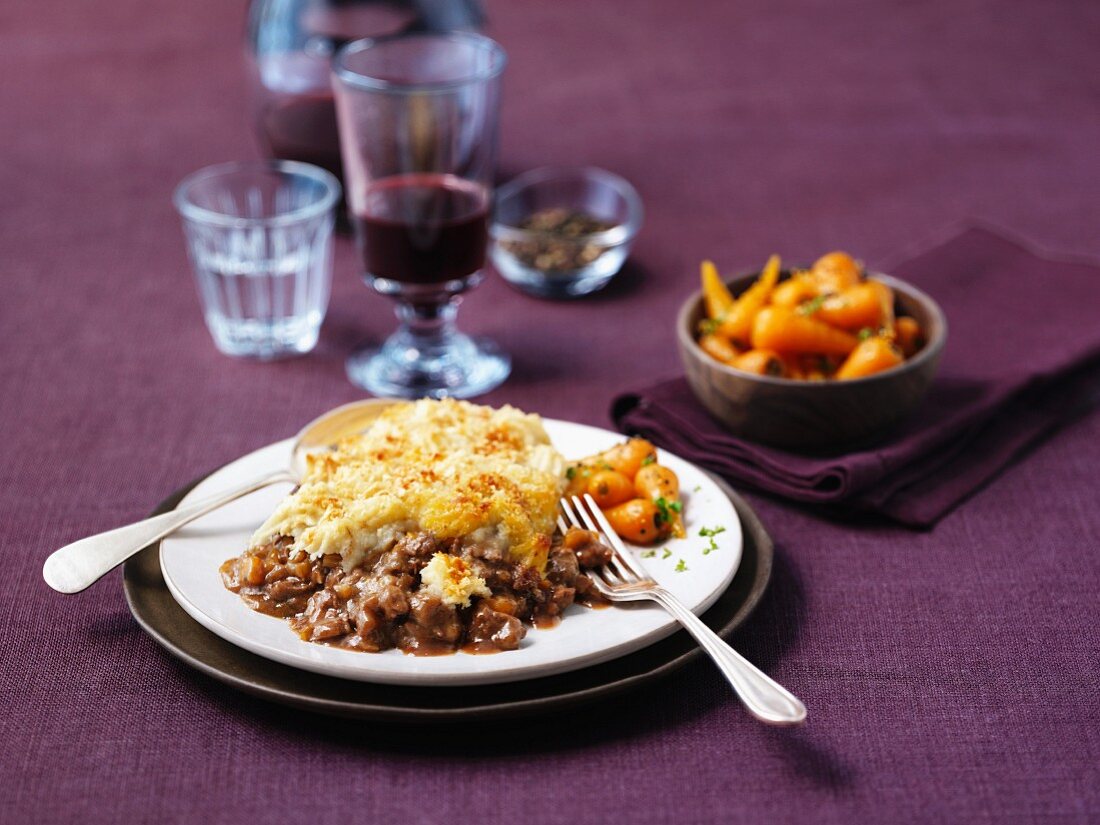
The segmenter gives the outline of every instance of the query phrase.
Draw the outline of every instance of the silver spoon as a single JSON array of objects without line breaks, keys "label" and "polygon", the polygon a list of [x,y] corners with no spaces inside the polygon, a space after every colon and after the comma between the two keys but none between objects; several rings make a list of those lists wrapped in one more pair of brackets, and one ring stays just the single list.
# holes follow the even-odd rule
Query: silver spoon
[{"label": "silver spoon", "polygon": [[194,520],[226,504],[252,492],[279,482],[297,483],[305,472],[307,454],[330,447],[342,438],[363,431],[386,408],[396,402],[388,399],[367,399],[335,408],[307,424],[297,435],[293,448],[289,467],[264,475],[234,489],[179,509],[73,542],[56,551],[48,557],[43,566],[43,577],[50,588],[63,593],[74,593],[84,590],[114,568],[145,547],[161,539]]}]

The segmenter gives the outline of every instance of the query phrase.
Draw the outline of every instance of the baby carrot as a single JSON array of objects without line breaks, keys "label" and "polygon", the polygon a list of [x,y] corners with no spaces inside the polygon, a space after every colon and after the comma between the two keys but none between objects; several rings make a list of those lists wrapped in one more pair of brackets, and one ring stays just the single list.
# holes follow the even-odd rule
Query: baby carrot
[{"label": "baby carrot", "polygon": [[841,291],[859,282],[861,277],[860,267],[847,253],[836,251],[827,254],[818,259],[813,265],[810,272],[811,279],[816,285],[821,294]]},{"label": "baby carrot", "polygon": [[813,298],[817,295],[817,291],[813,283],[803,274],[798,274],[777,285],[772,294],[771,301],[774,305],[794,307],[803,302]]},{"label": "baby carrot", "polygon": [[727,314],[734,303],[734,299],[728,288],[722,281],[715,265],[711,260],[704,260],[701,265],[702,290],[704,298],[704,302],[708,318],[715,319],[723,318]]},{"label": "baby carrot", "polygon": [[704,334],[699,338],[698,343],[701,348],[715,359],[724,363],[731,362],[738,356],[739,352],[735,346],[726,338],[719,334]]},{"label": "baby carrot", "polygon": [[869,280],[850,287],[837,294],[824,298],[817,310],[810,313],[816,318],[837,327],[851,331],[857,331],[864,328],[875,330],[886,325],[886,305],[892,306],[893,298],[892,292],[886,285],[874,280]]},{"label": "baby carrot", "polygon": [[809,316],[802,315],[787,307],[767,306],[757,314],[753,325],[751,338],[753,347],[757,349],[770,349],[780,353],[806,353],[846,355],[854,349],[858,343],[857,337]]},{"label": "baby carrot", "polygon": [[895,324],[896,343],[907,359],[917,352],[923,344],[923,332],[919,324],[914,318],[907,316],[897,317]]},{"label": "baby carrot", "polygon": [[835,377],[840,380],[852,379],[873,375],[901,364],[904,359],[889,339],[881,336],[874,336],[861,341],[848,357],[838,370]]},{"label": "baby carrot", "polygon": [[767,262],[760,277],[736,300],[719,327],[719,332],[735,342],[743,343],[748,341],[751,335],[753,320],[766,303],[778,280],[781,263],[778,255],[772,255]]},{"label": "baby carrot", "polygon": [[785,366],[783,361],[775,351],[761,349],[752,349],[738,356],[729,364],[735,368],[758,375],[781,376],[786,374]]}]

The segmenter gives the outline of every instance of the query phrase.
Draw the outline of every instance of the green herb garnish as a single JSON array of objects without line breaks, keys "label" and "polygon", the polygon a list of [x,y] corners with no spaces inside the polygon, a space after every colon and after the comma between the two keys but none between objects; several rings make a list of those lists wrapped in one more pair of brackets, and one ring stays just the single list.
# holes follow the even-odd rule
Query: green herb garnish
[{"label": "green herb garnish", "polygon": [[859,341],[863,341],[867,340],[872,337],[876,334],[874,329],[867,327],[865,327],[860,329],[857,336]]},{"label": "green herb garnish", "polygon": [[697,493],[701,492],[702,488],[701,485],[697,485],[693,488],[692,493]]},{"label": "green herb garnish", "polygon": [[566,471],[566,478],[571,481],[575,478],[577,471],[577,467],[573,466],[569,466]]},{"label": "green herb garnish", "polygon": [[800,305],[797,309],[798,314],[805,316],[810,316],[817,312],[822,306],[825,300],[825,295],[820,295]]},{"label": "green herb garnish", "polygon": [[656,550],[649,550],[641,553],[641,558],[654,558],[656,555]]},{"label": "green herb garnish", "polygon": [[699,535],[703,537],[708,538],[709,542],[707,547],[703,551],[703,556],[719,549],[714,537],[726,531],[725,527],[720,525],[713,528],[704,527],[700,528]]},{"label": "green herb garnish", "polygon": [[678,561],[674,569],[677,572],[684,572],[688,570],[688,568],[683,558],[678,560]]},{"label": "green herb garnish", "polygon": [[679,513],[682,511],[682,504],[677,501],[670,502],[663,497],[659,497],[654,502],[658,510],[658,526],[667,523],[671,523],[673,519],[672,512]]},{"label": "green herb garnish", "polygon": [[641,463],[641,466],[648,466],[656,462],[656,457],[651,454],[644,457]]},{"label": "green herb garnish", "polygon": [[721,319],[705,319],[700,321],[698,326],[699,330],[702,335],[712,335],[717,331],[721,323]]},{"label": "green herb garnish", "polygon": [[670,557],[672,554],[671,550],[667,548],[664,548],[663,553],[661,557],[662,559],[666,559]]}]

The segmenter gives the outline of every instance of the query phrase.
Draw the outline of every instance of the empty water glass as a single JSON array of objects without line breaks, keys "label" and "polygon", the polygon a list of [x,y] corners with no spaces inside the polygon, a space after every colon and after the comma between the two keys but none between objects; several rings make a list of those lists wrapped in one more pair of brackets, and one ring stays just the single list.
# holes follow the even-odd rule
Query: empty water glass
[{"label": "empty water glass", "polygon": [[191,174],[177,187],[173,201],[181,215],[206,323],[218,349],[229,355],[267,359],[306,353],[316,345],[331,289],[334,207],[340,196],[340,185],[332,174],[312,165],[286,161],[260,161],[215,165]]}]

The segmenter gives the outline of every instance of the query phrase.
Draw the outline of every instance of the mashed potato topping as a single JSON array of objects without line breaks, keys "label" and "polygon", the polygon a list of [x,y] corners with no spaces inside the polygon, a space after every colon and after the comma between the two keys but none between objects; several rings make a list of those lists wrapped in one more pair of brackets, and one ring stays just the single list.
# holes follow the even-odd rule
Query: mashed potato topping
[{"label": "mashed potato topping", "polygon": [[446,604],[470,607],[472,596],[490,597],[491,593],[486,581],[471,570],[469,566],[461,558],[443,553],[436,553],[420,573],[423,588],[429,593],[438,597]]},{"label": "mashed potato topping", "polygon": [[563,488],[564,461],[551,444],[539,418],[508,406],[498,409],[447,399],[398,404],[384,411],[367,432],[341,442],[334,450],[312,455],[299,489],[285,498],[252,538],[251,547],[259,547],[283,535],[293,538],[293,547],[313,557],[338,553],[346,570],[385,550],[404,534],[428,532],[442,540],[471,538],[498,546],[506,558],[544,570],[554,528],[558,500]]}]

